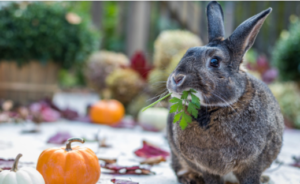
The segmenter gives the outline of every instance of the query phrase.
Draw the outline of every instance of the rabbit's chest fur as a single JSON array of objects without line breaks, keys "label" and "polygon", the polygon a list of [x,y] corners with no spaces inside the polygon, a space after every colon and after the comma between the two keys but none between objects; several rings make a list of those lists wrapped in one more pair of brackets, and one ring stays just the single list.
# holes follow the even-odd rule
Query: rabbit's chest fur
[{"label": "rabbit's chest fur", "polygon": [[[248,89],[238,103],[232,105],[232,107],[203,107],[199,112],[199,117],[187,126],[189,127],[182,131],[178,123],[172,125],[169,136],[171,147],[175,152],[180,154],[179,156],[190,169],[205,171],[220,175],[224,175],[232,171],[237,170],[253,160],[261,154],[268,143],[267,140],[271,138],[274,133],[270,122],[275,121],[275,117],[268,115],[268,108],[265,104],[261,102],[261,94],[251,86]],[[259,122],[264,119],[263,123]]]}]

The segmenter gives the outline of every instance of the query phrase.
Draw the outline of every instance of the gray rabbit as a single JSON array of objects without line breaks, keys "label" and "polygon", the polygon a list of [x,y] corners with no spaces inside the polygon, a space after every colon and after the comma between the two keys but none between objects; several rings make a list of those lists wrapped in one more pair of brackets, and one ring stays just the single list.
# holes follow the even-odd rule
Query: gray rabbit
[{"label": "gray rabbit", "polygon": [[185,130],[181,129],[178,123],[173,123],[174,113],[168,117],[168,139],[172,154],[172,167],[180,182],[184,184],[223,184],[225,176],[232,173],[241,184],[259,184],[262,172],[268,168],[280,152],[284,125],[279,105],[267,85],[242,70],[241,65],[244,55],[252,45],[265,19],[272,9],[270,8],[250,18],[237,27],[230,37],[225,39],[222,7],[216,2],[210,2],[207,7],[209,42],[206,46],[190,48],[185,54],[174,71],[168,78],[167,87],[172,96],[180,97],[183,90],[195,89],[201,101],[201,108],[198,113],[198,117],[189,124]]}]

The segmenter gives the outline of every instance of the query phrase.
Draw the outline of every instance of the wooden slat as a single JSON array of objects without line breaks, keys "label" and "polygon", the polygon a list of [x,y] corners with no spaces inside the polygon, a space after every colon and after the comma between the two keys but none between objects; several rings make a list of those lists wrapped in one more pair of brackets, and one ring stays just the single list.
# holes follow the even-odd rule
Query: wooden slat
[{"label": "wooden slat", "polygon": [[33,61],[21,67],[18,66],[16,62],[10,62],[0,61],[0,98],[5,99],[10,99],[18,102],[25,103],[25,102],[37,100],[44,97],[46,95],[52,94],[58,89],[57,82],[58,68],[55,63],[50,62],[49,65],[42,66],[39,62],[35,62]]},{"label": "wooden slat", "polygon": [[45,92],[58,90],[58,86],[54,84],[53,85],[49,84],[31,84],[27,83],[7,82],[0,82],[0,90],[10,90],[22,92],[28,92],[26,91],[35,92]]}]

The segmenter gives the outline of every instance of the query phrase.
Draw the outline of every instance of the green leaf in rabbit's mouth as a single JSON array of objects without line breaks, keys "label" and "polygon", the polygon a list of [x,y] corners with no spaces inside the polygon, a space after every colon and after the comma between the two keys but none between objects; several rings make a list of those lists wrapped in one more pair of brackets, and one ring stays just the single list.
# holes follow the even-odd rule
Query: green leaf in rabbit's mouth
[{"label": "green leaf in rabbit's mouth", "polygon": [[[183,91],[183,92],[180,99],[176,97],[173,97],[168,101],[173,104],[170,108],[170,113],[176,113],[173,120],[173,124],[179,121],[179,124],[182,130],[183,130],[189,125],[187,124],[192,122],[192,116],[195,118],[199,117],[198,116],[198,111],[200,108],[200,99],[194,94],[192,94],[197,92],[193,89],[191,89],[187,91]],[[144,111],[153,106],[159,102],[165,99],[172,94],[170,93],[165,96],[154,102],[148,106],[142,109],[142,111]],[[191,96],[191,100],[188,99],[189,96]]]}]

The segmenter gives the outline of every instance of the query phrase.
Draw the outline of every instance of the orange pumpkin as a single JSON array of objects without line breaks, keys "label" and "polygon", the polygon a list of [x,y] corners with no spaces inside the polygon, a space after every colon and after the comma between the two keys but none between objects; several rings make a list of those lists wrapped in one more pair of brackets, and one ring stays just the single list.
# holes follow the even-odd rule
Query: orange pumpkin
[{"label": "orange pumpkin", "polygon": [[71,148],[71,142],[79,142],[84,143],[84,140],[77,138],[72,138],[68,140],[66,147],[58,148],[52,148],[44,150],[39,157],[37,165],[37,170],[41,173],[44,178],[46,184],[95,184],[99,180],[100,174],[100,167],[98,159],[94,152],[88,148],[78,146]]},{"label": "orange pumpkin", "polygon": [[125,108],[124,108],[123,104],[116,100],[102,100],[93,105],[90,109],[90,115],[92,122],[98,123],[101,124],[109,124],[109,125],[118,123],[124,116],[125,112]]}]

